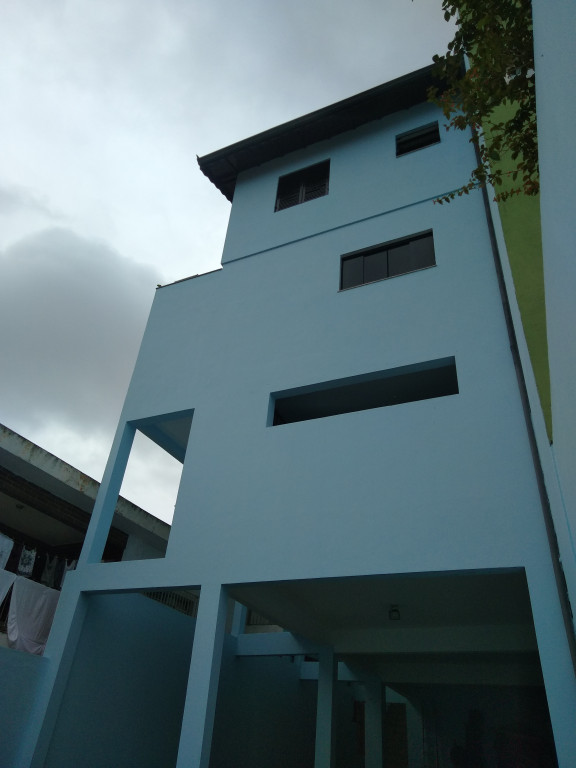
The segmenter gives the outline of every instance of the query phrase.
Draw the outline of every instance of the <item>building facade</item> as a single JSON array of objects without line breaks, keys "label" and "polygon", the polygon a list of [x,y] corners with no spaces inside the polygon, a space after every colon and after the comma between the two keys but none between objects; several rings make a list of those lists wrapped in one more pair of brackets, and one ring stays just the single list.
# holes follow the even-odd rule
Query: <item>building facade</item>
[{"label": "building facade", "polygon": [[[440,112],[425,100],[432,73],[427,68],[199,159],[200,168],[233,203],[220,270],[162,287],[157,293],[78,568],[67,581],[47,650],[48,663],[19,757],[21,766],[167,765],[221,768],[243,766],[391,766],[510,765],[535,754],[543,765],[570,766],[576,750],[576,689],[570,648],[571,624],[543,497],[543,489],[495,234],[498,224],[480,193],[444,207],[433,200],[461,185],[475,159],[468,136],[439,132]],[[102,554],[135,431],[140,431],[184,463],[167,555],[162,559],[102,564]],[[194,619],[145,598],[146,590],[199,590],[199,613]],[[264,615],[284,632],[245,633],[245,610]]]}]

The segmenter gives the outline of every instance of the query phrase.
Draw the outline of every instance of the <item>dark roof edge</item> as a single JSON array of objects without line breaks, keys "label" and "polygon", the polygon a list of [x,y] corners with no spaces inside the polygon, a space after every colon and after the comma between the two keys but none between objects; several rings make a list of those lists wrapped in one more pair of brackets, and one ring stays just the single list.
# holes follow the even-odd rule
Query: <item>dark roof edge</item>
[{"label": "dark roof edge", "polygon": [[228,200],[232,201],[236,180],[239,173],[273,159],[356,128],[364,124],[427,101],[428,87],[441,84],[433,75],[434,64],[411,73],[290,121],[197,159],[200,169],[225,196]]}]

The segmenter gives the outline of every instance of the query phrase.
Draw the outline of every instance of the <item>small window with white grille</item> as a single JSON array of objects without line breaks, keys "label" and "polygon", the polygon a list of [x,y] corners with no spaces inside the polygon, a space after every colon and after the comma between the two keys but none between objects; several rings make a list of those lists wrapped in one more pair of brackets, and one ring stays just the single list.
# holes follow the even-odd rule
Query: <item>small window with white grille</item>
[{"label": "small window with white grille", "polygon": [[279,179],[275,207],[275,211],[279,211],[323,196],[327,195],[329,190],[329,182],[330,160],[325,161],[284,176]]}]

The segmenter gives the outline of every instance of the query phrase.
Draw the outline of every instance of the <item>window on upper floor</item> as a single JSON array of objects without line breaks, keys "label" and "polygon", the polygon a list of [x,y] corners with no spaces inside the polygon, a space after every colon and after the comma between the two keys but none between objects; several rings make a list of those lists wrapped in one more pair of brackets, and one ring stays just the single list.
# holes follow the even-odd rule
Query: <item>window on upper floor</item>
[{"label": "window on upper floor", "polygon": [[426,147],[440,142],[440,136],[438,122],[436,121],[407,132],[400,134],[396,136],[396,157],[400,156]]},{"label": "window on upper floor", "polygon": [[341,256],[341,274],[340,289],[343,290],[435,266],[435,255],[432,231],[428,231],[405,238],[378,245]]},{"label": "window on upper floor", "polygon": [[329,190],[330,160],[325,161],[284,176],[279,178],[275,208],[275,212],[327,195]]}]

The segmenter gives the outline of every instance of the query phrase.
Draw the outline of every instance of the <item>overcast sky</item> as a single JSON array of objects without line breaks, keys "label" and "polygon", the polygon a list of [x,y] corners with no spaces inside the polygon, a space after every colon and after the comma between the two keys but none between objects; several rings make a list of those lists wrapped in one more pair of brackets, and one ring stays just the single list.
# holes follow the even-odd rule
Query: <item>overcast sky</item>
[{"label": "overcast sky", "polygon": [[[61,0],[0,0],[0,157],[0,422],[100,481],[156,285],[219,267],[230,205],[197,169],[197,157],[431,63],[432,54],[443,52],[452,33],[441,12],[440,0]],[[141,459],[134,462],[122,492],[152,513],[169,520],[174,501],[164,488],[175,485],[175,469],[155,462],[156,474]]]}]

